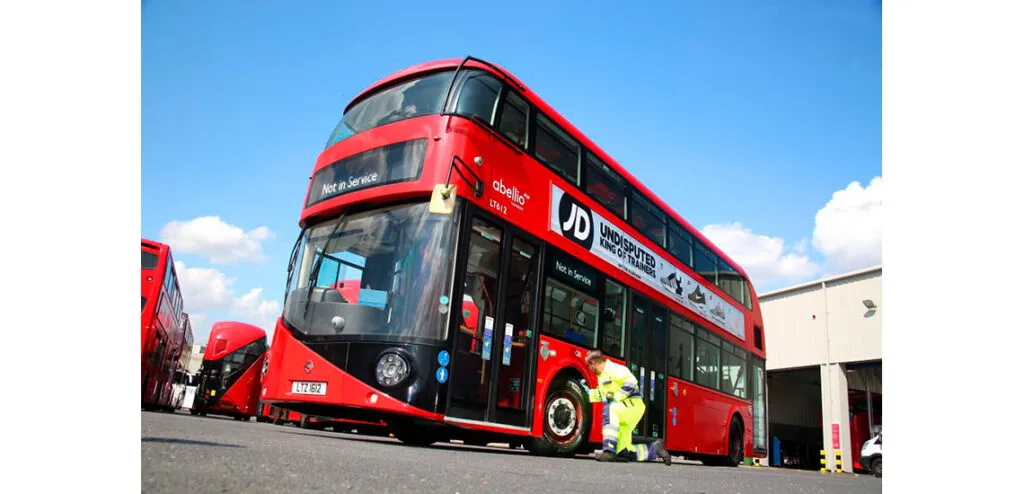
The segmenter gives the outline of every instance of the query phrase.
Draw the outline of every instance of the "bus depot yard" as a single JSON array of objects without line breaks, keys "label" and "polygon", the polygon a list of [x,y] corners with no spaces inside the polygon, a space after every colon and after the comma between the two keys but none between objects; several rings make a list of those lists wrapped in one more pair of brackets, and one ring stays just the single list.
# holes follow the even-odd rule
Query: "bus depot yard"
[{"label": "bus depot yard", "polygon": [[427,448],[407,446],[392,438],[300,429],[294,426],[236,421],[226,417],[192,416],[180,411],[176,413],[142,412],[142,492],[449,492],[538,492],[735,493],[739,492],[778,493],[869,493],[882,491],[882,479],[867,475],[835,474],[762,467],[718,468],[678,459],[669,468],[659,463],[598,463],[590,455],[573,458],[534,457],[522,449],[467,446],[455,443],[439,443]]},{"label": "bus depot yard", "polygon": [[[881,473],[881,267],[834,277],[789,290],[758,294],[744,268],[511,73],[489,61],[469,56],[409,66],[371,85],[351,101],[313,166],[286,272],[284,303],[272,333],[245,323],[224,320],[213,324],[197,375],[187,371],[192,333],[170,244],[142,239],[142,409],[172,411],[172,415],[143,414],[143,490],[443,490],[604,491],[619,487],[640,492],[859,492],[882,489],[880,482],[850,471]],[[308,431],[320,419],[394,434],[352,436]],[[649,451],[701,460],[670,465],[600,463],[623,455],[650,462]],[[753,462],[813,469],[797,473],[749,466]],[[857,445],[878,442],[862,459]],[[771,345],[787,350],[768,363]],[[302,429],[281,426],[281,420],[301,423]],[[656,447],[629,448],[629,439]],[[482,445],[500,443],[516,445],[497,450]]]}]

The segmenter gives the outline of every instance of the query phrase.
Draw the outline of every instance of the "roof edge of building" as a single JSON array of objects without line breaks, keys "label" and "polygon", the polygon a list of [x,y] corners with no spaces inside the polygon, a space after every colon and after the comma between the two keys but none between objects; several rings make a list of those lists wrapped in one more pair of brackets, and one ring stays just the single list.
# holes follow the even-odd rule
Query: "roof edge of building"
[{"label": "roof edge of building", "polygon": [[877,265],[824,278],[760,294],[757,297],[759,301],[764,301],[764,299],[803,289],[821,285],[823,283],[827,284],[833,282],[866,274],[882,270],[883,264]]}]

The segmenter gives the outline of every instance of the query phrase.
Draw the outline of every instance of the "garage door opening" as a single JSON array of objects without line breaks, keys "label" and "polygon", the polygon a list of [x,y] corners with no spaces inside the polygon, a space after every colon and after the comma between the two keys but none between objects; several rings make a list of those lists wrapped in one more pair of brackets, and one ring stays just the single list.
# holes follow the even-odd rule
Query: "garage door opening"
[{"label": "garage door opening", "polygon": [[769,461],[772,466],[810,470],[818,470],[820,466],[820,451],[822,447],[822,437],[821,380],[819,366],[806,368],[768,372],[769,430],[770,443],[769,448]]}]

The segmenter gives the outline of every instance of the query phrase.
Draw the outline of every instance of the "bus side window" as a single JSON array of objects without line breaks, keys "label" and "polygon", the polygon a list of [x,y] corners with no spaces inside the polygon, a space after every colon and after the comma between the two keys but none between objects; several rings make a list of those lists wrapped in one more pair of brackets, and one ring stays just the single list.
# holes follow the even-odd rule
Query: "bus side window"
[{"label": "bus side window", "polygon": [[489,125],[493,124],[495,115],[498,97],[501,87],[501,83],[483,71],[466,71],[462,77],[462,84],[456,104],[455,113],[462,115],[477,117]]},{"label": "bus side window", "polygon": [[527,145],[527,127],[528,103],[520,96],[516,92],[507,91],[499,116],[498,129],[501,134],[508,138],[519,146],[525,149]]}]

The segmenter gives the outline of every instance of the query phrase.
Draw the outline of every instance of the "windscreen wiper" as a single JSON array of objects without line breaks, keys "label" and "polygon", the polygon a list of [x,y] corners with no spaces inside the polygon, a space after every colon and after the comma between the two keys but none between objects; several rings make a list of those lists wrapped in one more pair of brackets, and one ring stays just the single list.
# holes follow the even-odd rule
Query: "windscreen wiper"
[{"label": "windscreen wiper", "polygon": [[335,226],[327,236],[324,244],[323,251],[316,260],[306,280],[308,287],[306,293],[306,300],[303,315],[303,319],[307,318],[311,300],[312,291],[315,289],[314,278],[318,277],[318,273],[323,259],[327,254],[327,248],[332,238],[337,234],[338,230],[344,222],[345,214],[341,214],[338,218]]},{"label": "windscreen wiper", "polygon": [[286,290],[285,297],[287,298],[289,293],[290,287],[296,264],[299,246],[306,233],[305,231],[300,231],[299,235],[293,246],[293,248],[289,258],[289,263],[286,281]]}]

